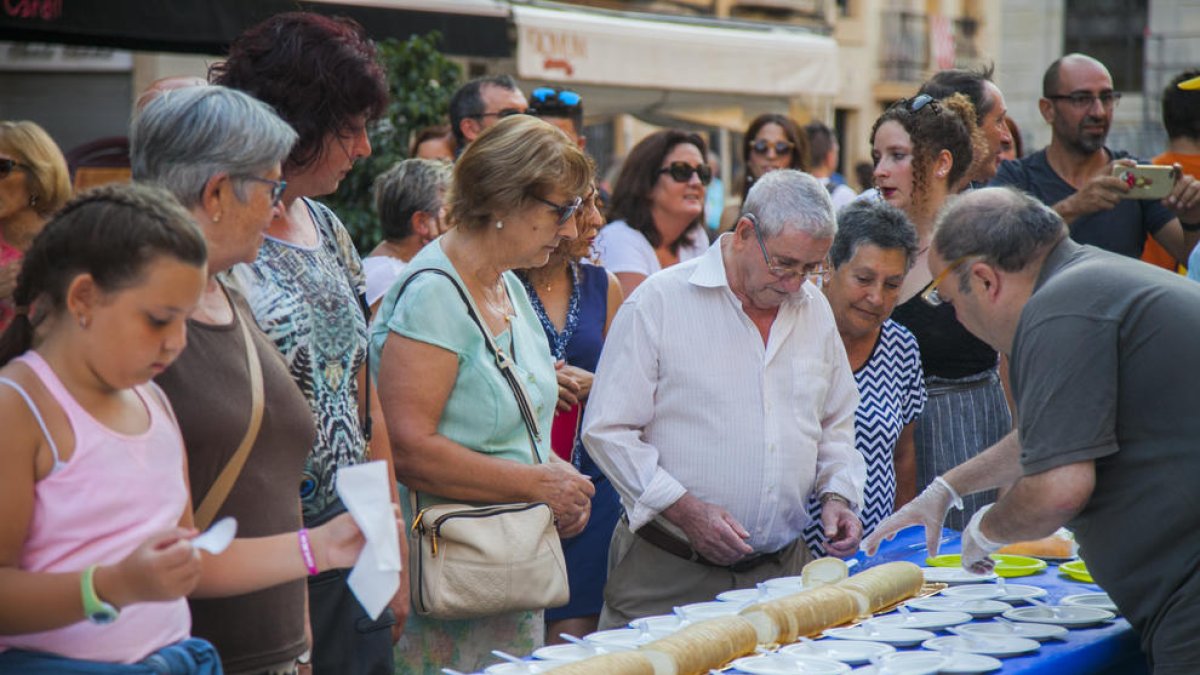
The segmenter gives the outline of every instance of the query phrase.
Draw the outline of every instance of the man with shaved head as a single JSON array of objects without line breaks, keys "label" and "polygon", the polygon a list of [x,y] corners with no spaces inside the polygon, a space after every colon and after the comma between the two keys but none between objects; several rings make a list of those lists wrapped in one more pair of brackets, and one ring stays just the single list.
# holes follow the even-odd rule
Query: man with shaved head
[{"label": "man with shaved head", "polygon": [[1200,378],[1200,352],[1194,345],[1200,330],[1200,285],[1157,267],[1072,241],[1061,216],[1034,198],[1010,188],[984,188],[957,198],[943,210],[936,226],[928,263],[934,279],[925,302],[952,305],[959,321],[974,334],[1008,357],[1019,426],[999,443],[943,475],[923,493],[877,527],[863,547],[872,554],[882,539],[909,525],[923,524],[935,543],[956,496],[1007,486],[1002,498],[975,513],[962,536],[962,566],[981,574],[994,565],[988,555],[1007,543],[1044,538],[1065,524],[1073,530],[1089,571],[1139,633],[1156,675],[1200,673],[1200,536],[1200,497],[1194,485],[1200,470],[1200,418],[1195,384]]},{"label": "man with shaved head", "polygon": [[1041,114],[1052,130],[1051,144],[1043,150],[1001,166],[991,185],[1011,185],[1027,192],[1051,207],[1068,223],[1072,239],[1132,257],[1140,257],[1148,233],[1179,261],[1185,261],[1200,236],[1200,187],[1192,177],[1184,175],[1163,201],[1129,199],[1130,185],[1111,174],[1114,164],[1133,166],[1139,162],[1122,151],[1114,151],[1105,145],[1120,94],[1114,90],[1110,71],[1095,58],[1076,53],[1063,56],[1048,67],[1043,80],[1043,96],[1038,103]]}]

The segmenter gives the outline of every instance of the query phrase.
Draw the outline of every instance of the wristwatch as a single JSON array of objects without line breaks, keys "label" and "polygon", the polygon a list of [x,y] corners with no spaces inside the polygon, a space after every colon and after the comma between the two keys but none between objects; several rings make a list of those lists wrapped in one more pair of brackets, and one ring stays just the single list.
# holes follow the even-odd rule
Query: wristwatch
[{"label": "wristwatch", "polygon": [[113,623],[118,617],[121,611],[116,607],[100,599],[94,588],[94,575],[97,565],[92,565],[85,569],[81,577],[81,593],[85,615],[90,622],[100,625]]},{"label": "wristwatch", "polygon": [[841,495],[833,492],[824,492],[819,498],[819,503],[822,505],[830,501],[836,501],[843,504],[848,508],[850,508],[851,504],[849,500]]}]

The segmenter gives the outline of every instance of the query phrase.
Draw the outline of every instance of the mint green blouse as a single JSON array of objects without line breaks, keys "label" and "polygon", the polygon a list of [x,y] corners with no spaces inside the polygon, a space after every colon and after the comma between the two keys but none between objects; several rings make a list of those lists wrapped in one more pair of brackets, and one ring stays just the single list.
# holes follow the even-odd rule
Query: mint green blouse
[{"label": "mint green blouse", "polygon": [[[397,294],[406,280],[421,269],[436,268],[447,272],[466,288],[460,276],[442,249],[440,239],[430,243],[416,255],[382,299],[369,333],[372,375],[377,378],[383,345],[391,332],[447,350],[457,355],[458,367],[455,382],[438,425],[438,433],[470,449],[496,457],[528,464],[533,462],[530,441],[514,395],[487,348],[481,332],[469,315],[459,294],[447,278],[435,273],[423,273],[406,288],[402,297]],[[550,431],[557,398],[557,380],[546,337],[521,282],[511,271],[502,275],[516,314],[506,332],[494,337],[497,344],[506,353],[515,353],[515,369],[531,402],[542,434],[537,453],[543,463],[550,458]],[[420,506],[454,501],[421,491]]]}]

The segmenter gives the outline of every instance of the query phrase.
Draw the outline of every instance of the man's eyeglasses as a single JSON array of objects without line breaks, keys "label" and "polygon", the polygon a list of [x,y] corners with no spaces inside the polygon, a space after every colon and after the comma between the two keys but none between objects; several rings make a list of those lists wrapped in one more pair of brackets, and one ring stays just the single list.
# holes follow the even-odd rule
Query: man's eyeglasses
[{"label": "man's eyeglasses", "polygon": [[1104,92],[1098,95],[1084,92],[1077,92],[1067,95],[1049,95],[1045,98],[1057,101],[1068,101],[1072,107],[1078,110],[1086,110],[1091,109],[1095,102],[1099,101],[1102,107],[1106,109],[1112,109],[1118,104],[1121,98],[1121,92]]},{"label": "man's eyeglasses", "polygon": [[527,114],[529,110],[525,109],[508,108],[499,111],[491,112],[486,112],[470,115],[467,117],[476,118],[480,118],[494,116],[501,119],[516,115]]},{"label": "man's eyeglasses", "polygon": [[693,174],[697,175],[700,181],[703,185],[707,185],[711,182],[712,176],[712,172],[710,167],[704,164],[696,165],[692,165],[682,161],[673,162],[668,166],[658,170],[657,175],[668,174],[675,182],[684,183],[689,182]]},{"label": "man's eyeglasses", "polygon": [[790,154],[795,146],[793,142],[781,140],[771,143],[762,138],[753,142],[750,147],[751,151],[760,155],[766,155],[769,150],[773,149],[776,155],[781,156]]},{"label": "man's eyeglasses", "polygon": [[531,99],[535,104],[550,105],[556,105],[570,108],[580,105],[582,98],[578,93],[568,90],[559,90],[549,87],[540,87],[535,89],[531,93]]},{"label": "man's eyeglasses", "polygon": [[947,276],[951,274],[964,263],[975,256],[971,255],[967,255],[957,259],[945,268],[935,277],[931,283],[920,295],[921,299],[927,304],[934,307],[940,306],[946,302],[939,294],[938,289]]},{"label": "man's eyeglasses", "polygon": [[799,265],[784,265],[772,262],[771,256],[768,252],[756,217],[752,214],[746,213],[741,216],[750,222],[754,231],[769,272],[782,281],[790,281],[803,277],[818,285],[828,277],[830,271],[824,261]]},{"label": "man's eyeglasses", "polygon": [[249,175],[245,176],[240,176],[240,179],[263,183],[271,186],[270,195],[272,205],[275,206],[279,204],[287,185],[287,181],[283,180],[278,181],[256,176]]},{"label": "man's eyeglasses", "polygon": [[561,226],[574,216],[581,206],[584,198],[576,196],[570,203],[560,205],[554,202],[535,195],[531,195],[534,199],[554,209],[558,215],[557,226]]},{"label": "man's eyeglasses", "polygon": [[0,158],[0,179],[6,178],[17,168],[28,168],[25,164],[20,163],[10,158]]}]

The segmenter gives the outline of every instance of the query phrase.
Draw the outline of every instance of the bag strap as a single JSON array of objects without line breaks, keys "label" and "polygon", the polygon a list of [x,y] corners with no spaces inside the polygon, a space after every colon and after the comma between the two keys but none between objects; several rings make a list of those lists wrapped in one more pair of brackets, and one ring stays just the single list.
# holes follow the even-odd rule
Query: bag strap
[{"label": "bag strap", "polygon": [[248,373],[250,377],[251,395],[251,414],[248,426],[242,441],[206,494],[200,505],[195,511],[194,521],[197,528],[202,531],[207,529],[226,500],[243,468],[260,429],[264,410],[263,373],[259,358],[247,320],[242,316],[234,302],[230,298],[230,304],[240,326],[245,348]]},{"label": "bag strap", "polygon": [[369,444],[373,435],[373,422],[371,414],[371,398],[370,394],[371,386],[370,351],[369,339],[371,318],[370,306],[367,301],[365,293],[359,293],[358,297],[362,313],[368,328],[368,344],[364,358],[365,380],[366,390],[364,394],[365,403],[362,433],[365,441]]}]

